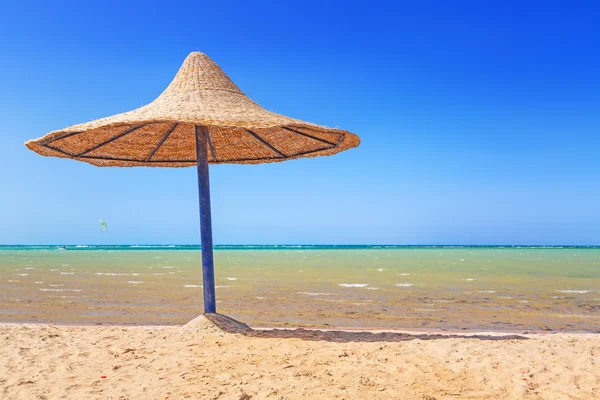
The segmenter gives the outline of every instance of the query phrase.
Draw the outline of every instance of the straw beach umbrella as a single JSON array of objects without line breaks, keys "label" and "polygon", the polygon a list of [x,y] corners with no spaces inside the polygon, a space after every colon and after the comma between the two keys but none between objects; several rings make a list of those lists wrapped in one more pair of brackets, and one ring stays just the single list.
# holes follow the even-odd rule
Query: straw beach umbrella
[{"label": "straw beach umbrella", "polygon": [[208,164],[253,164],[283,161],[303,157],[331,155],[359,145],[361,139],[349,132],[317,125],[267,111],[243,93],[212,59],[200,52],[193,52],[187,58],[171,83],[159,97],[149,104],[135,110],[54,131],[40,138],[26,142],[28,148],[42,155],[69,158],[99,166],[133,167],[138,166],[161,167],[184,167],[197,166],[198,177],[203,277],[205,313],[216,313]]}]

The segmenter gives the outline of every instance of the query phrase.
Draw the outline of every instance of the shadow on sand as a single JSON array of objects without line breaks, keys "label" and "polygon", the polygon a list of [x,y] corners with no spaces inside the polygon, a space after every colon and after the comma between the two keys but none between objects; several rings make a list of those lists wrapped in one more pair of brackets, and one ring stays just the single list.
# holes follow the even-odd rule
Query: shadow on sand
[{"label": "shadow on sand", "polygon": [[244,323],[240,322],[221,314],[207,314],[203,315],[222,330],[227,333],[240,334],[248,337],[271,338],[293,338],[314,341],[323,341],[343,343],[354,342],[397,342],[413,340],[434,340],[454,338],[465,338],[483,340],[527,340],[527,337],[516,335],[469,335],[447,334],[412,334],[396,332],[382,332],[378,333],[366,332],[358,332],[318,330],[298,328],[296,329],[273,329],[261,330],[253,329]]}]

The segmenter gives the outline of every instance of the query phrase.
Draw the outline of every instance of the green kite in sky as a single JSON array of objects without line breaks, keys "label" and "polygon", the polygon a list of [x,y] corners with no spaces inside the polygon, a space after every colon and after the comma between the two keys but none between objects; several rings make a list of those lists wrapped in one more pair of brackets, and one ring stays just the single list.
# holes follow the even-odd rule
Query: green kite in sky
[{"label": "green kite in sky", "polygon": [[103,220],[99,220],[99,221],[102,226],[101,232],[102,230],[102,232],[106,230],[107,226],[106,222]]}]

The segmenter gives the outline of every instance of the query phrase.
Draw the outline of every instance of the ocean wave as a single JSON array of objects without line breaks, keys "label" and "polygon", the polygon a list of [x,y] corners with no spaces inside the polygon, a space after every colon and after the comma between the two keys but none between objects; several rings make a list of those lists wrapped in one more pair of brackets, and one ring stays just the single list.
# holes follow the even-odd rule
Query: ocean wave
[{"label": "ocean wave", "polygon": [[187,285],[183,285],[183,287],[190,288],[203,288],[203,285],[197,285],[189,284],[185,284]]},{"label": "ocean wave", "polygon": [[71,292],[80,292],[83,290],[79,289],[55,289],[43,288],[39,288],[40,291],[44,291],[59,292],[64,292],[62,291]]},{"label": "ocean wave", "polygon": [[74,272],[60,272],[61,275],[73,275],[76,273]]},{"label": "ocean wave", "polygon": [[128,283],[133,284],[140,284],[146,282],[144,281],[128,281]]},{"label": "ocean wave", "polygon": [[296,292],[296,294],[312,296],[323,296],[334,295],[334,293],[330,293],[314,292]]},{"label": "ocean wave", "polygon": [[228,277],[226,279],[231,281],[235,281],[239,278]]},{"label": "ocean wave", "polygon": [[354,287],[358,287],[362,288],[363,287],[367,287],[368,285],[369,284],[355,283],[357,284],[342,283],[338,285],[342,287],[349,287],[347,288]]},{"label": "ocean wave", "polygon": [[557,290],[558,292],[565,293],[572,293],[583,294],[590,293],[593,291],[591,290]]},{"label": "ocean wave", "polygon": [[30,274],[25,273],[23,274],[16,274],[14,275],[21,276],[27,276]]},{"label": "ocean wave", "polygon": [[415,285],[411,283],[398,283],[400,284],[396,284],[395,286],[400,287],[410,287]]},{"label": "ocean wave", "polygon": [[133,275],[135,274],[127,273],[109,273],[97,272],[99,273],[95,273],[95,275],[116,276],[128,276]]}]

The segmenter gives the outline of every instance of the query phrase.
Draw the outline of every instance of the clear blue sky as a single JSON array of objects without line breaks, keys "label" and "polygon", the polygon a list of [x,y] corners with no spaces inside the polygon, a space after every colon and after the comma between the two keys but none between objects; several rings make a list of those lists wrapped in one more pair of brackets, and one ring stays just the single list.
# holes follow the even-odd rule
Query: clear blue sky
[{"label": "clear blue sky", "polygon": [[[40,156],[26,149],[23,143],[55,129],[133,109],[151,101],[166,87],[189,52],[200,50],[213,58],[243,91],[266,108],[290,116],[355,132],[363,139],[360,147],[334,156],[260,165],[211,167],[214,237],[216,243],[343,243],[452,244],[600,244],[600,7],[597,2],[565,1],[393,1],[252,1],[126,2],[32,1],[4,2],[0,14],[0,243],[199,243],[196,173],[194,169],[100,168],[74,161]],[[101,234],[98,219],[107,220],[108,230]]]}]

